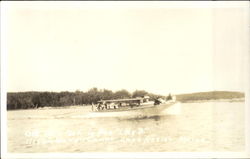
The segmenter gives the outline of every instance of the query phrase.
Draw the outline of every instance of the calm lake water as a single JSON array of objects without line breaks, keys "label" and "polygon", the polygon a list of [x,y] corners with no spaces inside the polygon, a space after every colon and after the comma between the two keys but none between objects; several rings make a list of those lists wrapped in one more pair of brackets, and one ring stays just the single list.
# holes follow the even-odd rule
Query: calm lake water
[{"label": "calm lake water", "polygon": [[244,102],[205,102],[201,103],[182,103],[178,105],[178,113],[167,113],[163,116],[158,116],[139,118],[130,118],[104,117],[87,118],[92,108],[85,106],[78,106],[63,108],[50,108],[31,110],[26,110],[8,111],[8,152],[16,152],[20,153],[35,152],[165,152],[188,151],[194,152],[215,151],[244,151],[244,133],[245,129],[244,120]]}]

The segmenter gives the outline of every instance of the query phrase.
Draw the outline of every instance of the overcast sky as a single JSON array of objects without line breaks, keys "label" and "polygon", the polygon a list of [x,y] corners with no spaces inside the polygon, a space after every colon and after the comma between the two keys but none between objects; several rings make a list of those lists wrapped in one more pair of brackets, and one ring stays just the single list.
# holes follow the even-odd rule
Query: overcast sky
[{"label": "overcast sky", "polygon": [[131,5],[119,7],[111,7],[107,5],[101,7],[81,5],[46,7],[45,2],[44,5],[34,5],[26,6],[10,5],[7,11],[7,59],[7,91],[73,91],[77,90],[86,91],[90,88],[94,87],[110,89],[114,91],[125,88],[130,91],[140,89],[159,94],[196,92],[216,90],[244,91],[245,84],[244,75],[248,45],[247,41],[249,33],[247,25],[249,9],[240,7],[226,8],[171,7],[158,6],[135,7]]}]

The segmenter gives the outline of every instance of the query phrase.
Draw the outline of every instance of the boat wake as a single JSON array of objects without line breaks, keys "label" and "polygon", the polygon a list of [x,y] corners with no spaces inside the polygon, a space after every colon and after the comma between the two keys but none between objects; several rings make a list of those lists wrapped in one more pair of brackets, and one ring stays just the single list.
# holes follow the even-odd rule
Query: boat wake
[{"label": "boat wake", "polygon": [[149,118],[156,116],[178,115],[182,114],[181,113],[181,102],[180,104],[179,102],[172,105],[160,113],[159,114],[155,113],[144,114],[143,112],[134,111],[130,111],[112,112],[91,112],[80,114],[68,113],[53,115],[49,116],[41,115],[32,115],[24,117],[18,118],[17,117],[13,118],[9,118],[9,120],[17,120],[32,119],[36,120],[51,119],[77,119],[96,118],[120,118],[118,119],[127,118],[125,119],[130,118],[134,119],[136,118],[140,119]]}]

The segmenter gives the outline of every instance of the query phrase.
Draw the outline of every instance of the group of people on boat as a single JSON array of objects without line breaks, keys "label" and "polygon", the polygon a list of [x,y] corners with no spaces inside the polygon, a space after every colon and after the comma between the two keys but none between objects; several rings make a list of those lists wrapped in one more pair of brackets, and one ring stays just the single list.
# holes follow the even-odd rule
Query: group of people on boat
[{"label": "group of people on boat", "polygon": [[[92,110],[95,111],[100,111],[107,110],[118,109],[124,107],[122,108],[127,108],[128,106],[128,110],[130,107],[130,109],[134,107],[139,107],[140,105],[144,106],[143,103],[137,103],[139,102],[135,103],[136,102],[132,103],[127,103],[117,102],[119,103],[111,102],[111,103],[109,102],[101,101],[96,104],[93,104],[92,102]],[[156,100],[151,104],[158,105],[162,102],[160,100]]]},{"label": "group of people on boat", "polygon": [[96,105],[92,104],[93,109],[94,109],[98,111],[102,110],[117,109],[119,108],[119,104],[111,103],[102,102],[98,102]]},{"label": "group of people on boat", "polygon": [[171,100],[172,102],[172,97],[171,95],[171,99],[165,100],[164,100],[160,98],[156,98],[152,101],[150,101],[148,96],[146,96],[142,98],[120,99],[108,100],[101,100],[96,103],[98,104],[92,104],[92,111],[100,111],[114,109],[132,109],[135,105],[136,107],[143,106],[141,107],[149,106],[158,105],[170,102]]}]

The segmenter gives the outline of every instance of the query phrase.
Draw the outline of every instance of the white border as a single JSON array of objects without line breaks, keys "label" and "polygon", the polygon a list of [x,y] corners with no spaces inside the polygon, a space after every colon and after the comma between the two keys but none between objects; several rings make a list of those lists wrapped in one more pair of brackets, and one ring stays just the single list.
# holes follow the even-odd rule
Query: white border
[{"label": "white border", "polygon": [[128,158],[145,158],[149,159],[160,158],[216,158],[245,158],[247,157],[246,153],[242,152],[191,152],[142,152],[138,153],[124,152],[108,153],[96,152],[94,153],[46,153],[48,154],[42,153],[35,153],[33,154],[29,153],[15,154],[9,154],[5,157],[10,158],[19,158],[23,159],[30,158],[45,158],[43,159],[52,158],[60,158],[58,157],[65,158],[72,158],[76,159],[81,158],[119,158],[123,159]]},{"label": "white border", "polygon": [[248,49],[245,61],[245,77],[246,83],[245,81],[246,86],[245,91],[245,150],[248,157],[250,158],[250,126],[249,128],[250,122],[250,11],[249,7],[250,1],[248,4],[248,15],[247,13],[246,17],[248,20],[247,25],[249,29],[248,30],[248,35],[247,40],[246,40],[248,45]]},{"label": "white border", "polygon": [[1,28],[1,69],[1,109],[0,107],[1,111],[1,157],[5,156],[7,152],[7,111],[6,102],[7,96],[6,98],[7,92],[6,94],[7,78],[7,54],[7,39],[6,32],[7,28],[6,26],[7,22],[6,15],[6,8],[2,2],[1,5]]},{"label": "white border", "polygon": [[[6,32],[7,28],[6,26],[7,22],[6,15],[6,11],[10,5],[17,7],[23,7],[42,8],[40,7],[62,9],[77,7],[94,8],[125,8],[129,7],[136,8],[237,8],[241,7],[245,8],[249,8],[249,2],[247,1],[240,2],[230,1],[225,2],[221,1],[212,2],[210,1],[191,1],[187,2],[183,1],[163,1],[145,1],[147,2],[137,1],[134,2],[130,1],[108,1],[104,2],[76,1],[72,2],[68,1],[46,1],[48,2],[39,1],[33,2],[35,1],[11,2],[5,1],[1,3],[1,154],[1,158],[56,158],[60,157],[65,158],[164,158],[210,158],[243,158],[250,157],[249,148],[250,150],[250,140],[249,136],[250,128],[249,130],[250,120],[249,96],[250,92],[249,84],[250,78],[249,72],[250,64],[250,57],[248,53],[246,60],[246,78],[245,78],[247,85],[245,92],[246,112],[245,110],[246,118],[246,136],[246,148],[245,152],[232,152],[228,153],[222,152],[166,152],[160,153],[156,152],[136,153],[33,153],[7,153],[7,122],[6,99],[6,87],[7,81],[6,77],[7,73],[7,42],[6,38],[7,38]],[[248,45],[248,50],[250,51],[250,45]],[[250,42],[249,36],[247,41]],[[249,21],[247,26],[250,26]]]},{"label": "white border", "polygon": [[248,8],[249,6],[249,2],[247,1],[227,1],[225,4],[225,1],[213,1],[215,2],[207,1],[13,1],[4,1],[3,0],[2,5],[7,6],[17,7],[21,7],[42,8],[47,8],[58,9],[63,8],[61,9],[72,8],[76,9],[79,8],[129,8],[127,7],[134,8]]}]

